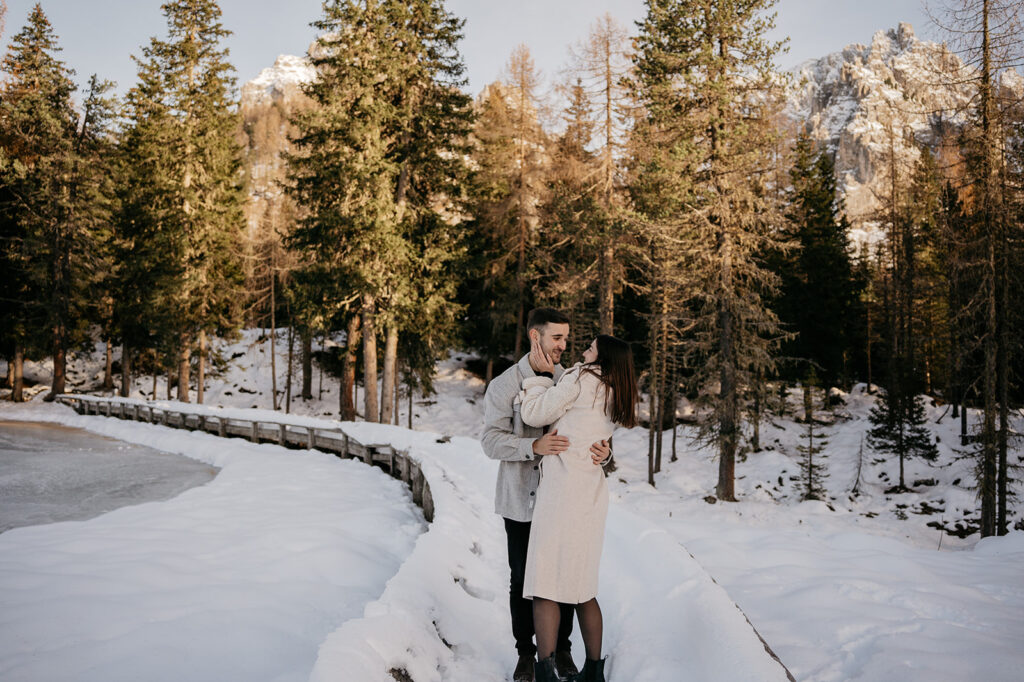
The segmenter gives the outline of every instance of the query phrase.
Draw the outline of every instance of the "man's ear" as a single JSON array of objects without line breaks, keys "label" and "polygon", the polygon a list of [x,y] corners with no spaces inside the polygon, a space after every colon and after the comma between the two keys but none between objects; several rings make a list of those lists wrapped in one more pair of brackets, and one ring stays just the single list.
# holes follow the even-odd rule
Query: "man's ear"
[{"label": "man's ear", "polygon": [[528,335],[531,340],[539,342],[540,335],[537,329],[533,328],[528,331]]}]

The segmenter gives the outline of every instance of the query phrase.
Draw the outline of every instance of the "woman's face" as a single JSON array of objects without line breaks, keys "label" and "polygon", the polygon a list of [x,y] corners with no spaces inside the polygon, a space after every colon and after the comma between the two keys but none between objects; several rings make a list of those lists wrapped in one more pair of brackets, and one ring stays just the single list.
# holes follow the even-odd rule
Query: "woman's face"
[{"label": "woman's face", "polygon": [[592,363],[596,362],[598,355],[596,338],[587,349],[583,353],[583,358],[585,363]]}]

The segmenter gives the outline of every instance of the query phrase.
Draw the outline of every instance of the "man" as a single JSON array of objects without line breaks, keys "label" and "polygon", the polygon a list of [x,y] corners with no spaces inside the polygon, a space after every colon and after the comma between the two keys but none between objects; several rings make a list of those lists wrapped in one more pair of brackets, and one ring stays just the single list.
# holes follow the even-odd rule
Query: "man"
[{"label": "man", "polygon": [[[503,373],[492,380],[486,392],[482,445],[486,456],[500,461],[496,488],[495,511],[503,517],[507,538],[508,557],[511,574],[510,585],[510,607],[512,626],[519,658],[513,677],[516,682],[533,682],[535,653],[532,601],[522,597],[523,584],[533,508],[540,477],[540,457],[560,454],[569,448],[568,438],[558,435],[557,431],[531,427],[522,422],[516,401],[524,379],[538,375],[527,354]],[[555,364],[553,379],[557,381],[565,370],[559,363],[569,335],[569,320],[564,314],[552,308],[536,308],[528,314],[527,330],[531,340],[536,340]],[[570,654],[573,608],[563,604],[555,661],[559,677],[566,678],[578,672]],[[607,441],[599,441],[590,447],[594,463],[603,464],[611,454]]]}]

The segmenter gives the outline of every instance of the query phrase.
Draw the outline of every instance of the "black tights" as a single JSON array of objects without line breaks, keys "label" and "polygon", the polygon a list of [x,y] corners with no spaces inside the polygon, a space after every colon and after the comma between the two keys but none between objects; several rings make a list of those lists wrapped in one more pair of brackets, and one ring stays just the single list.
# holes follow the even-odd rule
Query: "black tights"
[{"label": "black tights", "polygon": [[[533,597],[533,617],[537,643],[538,659],[543,660],[551,656],[555,651],[560,621],[560,606],[558,602],[541,598]],[[587,659],[598,661],[601,657],[603,618],[598,601],[594,598],[574,606],[585,648]]]}]

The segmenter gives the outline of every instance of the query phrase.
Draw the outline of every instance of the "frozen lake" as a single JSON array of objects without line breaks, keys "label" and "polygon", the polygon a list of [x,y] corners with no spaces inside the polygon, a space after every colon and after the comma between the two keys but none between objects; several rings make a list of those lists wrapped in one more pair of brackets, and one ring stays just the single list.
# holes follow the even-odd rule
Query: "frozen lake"
[{"label": "frozen lake", "polygon": [[17,527],[72,520],[85,520],[127,505],[170,499],[191,488],[209,482],[220,470],[207,464],[182,456],[97,435],[84,430],[45,423],[0,421],[0,533]]}]

